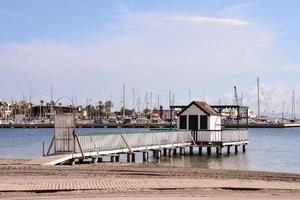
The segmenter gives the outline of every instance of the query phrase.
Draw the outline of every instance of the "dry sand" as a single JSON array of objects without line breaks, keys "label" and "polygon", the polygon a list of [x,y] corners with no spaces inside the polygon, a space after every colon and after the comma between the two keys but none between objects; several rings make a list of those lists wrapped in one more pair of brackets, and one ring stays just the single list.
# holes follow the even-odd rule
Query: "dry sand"
[{"label": "dry sand", "polygon": [[94,199],[100,198],[105,199],[178,199],[300,199],[300,174],[275,173],[267,172],[244,171],[228,170],[218,170],[194,168],[169,167],[151,164],[106,163],[97,164],[69,166],[40,166],[26,165],[24,160],[0,159],[0,198],[9,199],[73,199],[77,198]]}]

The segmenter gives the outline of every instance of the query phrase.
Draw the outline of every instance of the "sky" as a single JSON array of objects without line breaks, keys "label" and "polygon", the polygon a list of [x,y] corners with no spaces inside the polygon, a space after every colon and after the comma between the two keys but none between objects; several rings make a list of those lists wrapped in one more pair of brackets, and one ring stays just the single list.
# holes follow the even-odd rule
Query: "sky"
[{"label": "sky", "polygon": [[284,100],[287,110],[291,101],[292,89],[296,92],[297,112],[300,112],[300,100],[297,96],[300,92],[299,76],[300,72],[300,1],[295,0],[277,1],[271,0],[233,1],[221,0],[175,0],[163,1],[155,0],[127,1],[112,0],[108,1],[94,0],[51,0],[46,1],[32,0],[0,0],[0,62],[1,78],[0,99],[9,100],[28,99],[31,84],[33,101],[46,100],[50,98],[50,89],[52,84],[54,99],[63,96],[73,97],[78,104],[96,103],[100,100],[105,101],[111,97],[117,110],[122,104],[122,86],[126,82],[126,107],[133,107],[133,86],[135,91],[135,102],[140,102],[140,107],[145,106],[145,96],[152,94],[152,105],[156,104],[158,93],[161,105],[168,106],[169,92],[174,93],[174,103],[178,105],[186,104],[190,101],[189,90],[192,100],[204,100],[211,104],[222,103],[232,104],[234,100],[233,86],[237,87],[239,97],[243,92],[243,104],[256,110],[256,78],[260,77],[262,94],[261,99],[262,109],[278,112],[282,112],[282,104]]}]

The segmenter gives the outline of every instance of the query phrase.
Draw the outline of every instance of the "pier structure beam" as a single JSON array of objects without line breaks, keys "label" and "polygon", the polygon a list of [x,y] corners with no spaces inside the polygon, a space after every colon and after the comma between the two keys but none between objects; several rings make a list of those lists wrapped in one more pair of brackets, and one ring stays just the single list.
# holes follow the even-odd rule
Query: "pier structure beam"
[{"label": "pier structure beam", "polygon": [[173,149],[169,149],[168,151],[170,151],[168,153],[170,158],[171,157],[173,156]]},{"label": "pier structure beam", "polygon": [[210,155],[211,155],[211,147],[207,147],[207,154]]},{"label": "pier structure beam", "polygon": [[235,154],[239,153],[238,152],[238,145],[235,145]]},{"label": "pier structure beam", "polygon": [[245,143],[242,147],[243,151],[243,153],[246,152],[246,147]]},{"label": "pier structure beam", "polygon": [[199,155],[202,155],[202,148],[203,147],[199,146],[199,152],[198,150]]},{"label": "pier structure beam", "polygon": [[190,146],[190,152],[189,150],[190,155],[193,155],[193,146]]},{"label": "pier structure beam", "polygon": [[180,147],[179,150],[180,152],[179,153],[180,155],[184,155],[185,153],[185,147]]},{"label": "pier structure beam", "polygon": [[229,156],[230,152],[231,145],[228,145],[227,148],[227,153]]}]

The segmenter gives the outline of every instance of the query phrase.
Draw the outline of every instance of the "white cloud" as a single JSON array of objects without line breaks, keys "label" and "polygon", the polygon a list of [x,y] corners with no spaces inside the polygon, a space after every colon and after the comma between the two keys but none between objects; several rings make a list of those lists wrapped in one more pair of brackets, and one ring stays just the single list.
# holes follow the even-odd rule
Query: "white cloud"
[{"label": "white cloud", "polygon": [[[106,97],[113,93],[113,97],[117,103],[121,99],[122,81],[128,82],[129,87],[135,86],[138,96],[144,97],[146,90],[161,93],[161,101],[167,102],[168,90],[173,90],[177,99],[185,99],[185,90],[191,89],[194,97],[203,97],[202,91],[207,90],[207,96],[211,95],[210,91],[224,91],[226,86],[221,82],[220,77],[224,79],[231,76],[267,72],[278,69],[283,61],[282,55],[274,51],[273,45],[274,39],[272,33],[258,26],[244,26],[250,23],[234,19],[226,19],[203,17],[189,20],[214,24],[236,25],[238,26],[206,26],[205,28],[188,23],[181,24],[179,19],[163,20],[170,17],[163,16],[158,13],[122,16],[118,22],[111,25],[111,29],[90,38],[75,42],[40,40],[23,43],[0,45],[0,66],[2,74],[9,74],[0,78],[0,84],[4,85],[11,81],[12,73],[20,83],[38,85],[40,91],[51,84],[55,84],[55,92],[64,95],[80,95],[84,100],[86,96],[100,98]],[[11,84],[9,90],[3,92],[4,97],[9,95],[14,96],[21,93],[20,84]],[[219,80],[218,84],[206,84],[214,80]],[[41,95],[48,95],[44,91]],[[227,89],[231,91],[232,86]]]},{"label": "white cloud", "polygon": [[179,21],[192,23],[196,25],[223,25],[240,26],[244,26],[253,25],[253,24],[249,22],[231,18],[217,18],[213,17],[197,16],[171,16],[173,17],[168,17],[165,19],[170,20]]}]

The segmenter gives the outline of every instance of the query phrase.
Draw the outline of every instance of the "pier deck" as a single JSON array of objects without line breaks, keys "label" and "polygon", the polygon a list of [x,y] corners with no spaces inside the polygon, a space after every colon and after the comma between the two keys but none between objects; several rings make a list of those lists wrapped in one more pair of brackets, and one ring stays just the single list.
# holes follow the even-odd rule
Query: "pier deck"
[{"label": "pier deck", "polygon": [[[166,156],[172,156],[177,154],[184,155],[186,148],[189,148],[190,154],[193,154],[193,148],[197,147],[201,148],[206,146],[209,156],[211,153],[211,148],[215,146],[218,156],[222,151],[222,147],[228,147],[235,146],[237,151],[238,146],[243,145],[243,152],[248,142],[248,134],[247,130],[231,130],[229,131],[199,131],[195,132],[185,131],[161,131],[142,133],[112,134],[100,135],[83,135],[77,136],[77,139],[71,138],[66,139],[58,138],[53,145],[54,152],[47,156],[29,162],[26,164],[47,165],[54,165],[67,163],[71,163],[84,158],[89,158],[95,160],[92,162],[97,162],[105,156],[111,156],[111,161],[119,161],[119,154],[127,154],[128,158],[127,161],[130,162],[134,161],[134,154],[138,152],[143,152],[143,161],[148,161],[148,152],[153,151],[153,154],[157,153],[159,157],[162,152]],[[70,152],[63,152],[67,149],[72,151]],[[180,151],[176,151],[178,147]]]}]

